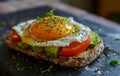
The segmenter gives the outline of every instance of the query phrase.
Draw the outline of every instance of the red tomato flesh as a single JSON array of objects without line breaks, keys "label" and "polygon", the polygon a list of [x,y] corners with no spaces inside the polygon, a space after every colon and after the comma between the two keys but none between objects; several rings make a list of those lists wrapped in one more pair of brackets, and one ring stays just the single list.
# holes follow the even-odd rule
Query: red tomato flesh
[{"label": "red tomato flesh", "polygon": [[61,53],[62,56],[73,56],[78,54],[82,52],[87,49],[89,45],[91,40],[90,37],[90,36],[87,37],[89,38],[81,43],[77,41],[72,42],[70,45],[62,48],[60,53]]},{"label": "red tomato flesh", "polygon": [[12,41],[15,43],[19,41],[21,41],[21,40],[20,36],[16,33],[17,32],[13,30],[12,33]]}]

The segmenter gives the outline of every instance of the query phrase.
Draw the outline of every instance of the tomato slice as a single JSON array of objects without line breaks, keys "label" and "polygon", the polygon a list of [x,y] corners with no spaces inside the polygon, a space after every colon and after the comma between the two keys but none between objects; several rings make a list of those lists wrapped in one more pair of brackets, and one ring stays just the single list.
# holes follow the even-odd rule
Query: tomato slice
[{"label": "tomato slice", "polygon": [[19,41],[21,41],[21,39],[19,35],[17,34],[15,30],[13,30],[12,33],[12,41],[15,43]]},{"label": "tomato slice", "polygon": [[73,56],[78,54],[82,52],[87,49],[88,45],[89,46],[91,40],[89,35],[88,37],[89,38],[81,43],[77,41],[72,42],[70,45],[62,48],[60,53],[61,53],[62,56]]}]

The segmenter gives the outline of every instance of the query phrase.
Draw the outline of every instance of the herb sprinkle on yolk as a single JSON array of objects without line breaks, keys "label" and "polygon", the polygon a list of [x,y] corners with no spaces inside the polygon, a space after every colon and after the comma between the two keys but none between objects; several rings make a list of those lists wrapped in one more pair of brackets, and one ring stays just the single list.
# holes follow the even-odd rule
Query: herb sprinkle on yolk
[{"label": "herb sprinkle on yolk", "polygon": [[30,36],[37,40],[41,39],[39,40],[46,40],[44,41],[58,39],[63,37],[68,36],[74,32],[75,30],[75,28],[73,24],[71,24],[69,20],[64,17],[59,16],[56,16],[52,17],[48,17],[40,18],[33,22],[30,27],[29,29],[29,33],[33,36]]}]

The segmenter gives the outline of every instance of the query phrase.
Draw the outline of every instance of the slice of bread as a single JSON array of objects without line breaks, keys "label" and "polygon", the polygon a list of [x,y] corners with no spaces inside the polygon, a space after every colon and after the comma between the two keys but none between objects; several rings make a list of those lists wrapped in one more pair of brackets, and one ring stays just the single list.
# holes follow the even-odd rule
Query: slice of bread
[{"label": "slice of bread", "polygon": [[14,50],[25,54],[31,56],[35,57],[37,59],[42,59],[53,62],[53,63],[58,64],[62,66],[73,67],[79,67],[84,66],[90,63],[100,56],[100,55],[103,51],[104,47],[102,39],[100,39],[100,42],[93,48],[89,48],[85,51],[84,51],[81,53],[75,56],[67,57],[62,56],[60,55],[56,58],[54,58],[48,55],[43,51],[42,50],[41,48],[40,51],[40,52],[36,54],[30,49],[32,48],[28,48],[22,49],[21,48],[17,46],[17,44],[12,42],[11,37],[11,35],[8,35],[6,38],[6,42],[9,47],[9,48]]}]

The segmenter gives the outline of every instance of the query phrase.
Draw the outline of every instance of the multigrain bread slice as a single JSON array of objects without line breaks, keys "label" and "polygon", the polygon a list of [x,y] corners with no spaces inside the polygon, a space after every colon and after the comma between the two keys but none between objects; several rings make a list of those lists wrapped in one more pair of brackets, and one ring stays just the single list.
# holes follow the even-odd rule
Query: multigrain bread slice
[{"label": "multigrain bread slice", "polygon": [[31,48],[27,47],[28,48],[23,49],[17,46],[17,44],[12,42],[11,37],[11,35],[8,35],[6,38],[6,42],[10,49],[12,49],[19,52],[23,53],[27,55],[32,56],[37,59],[42,59],[53,62],[53,63],[58,64],[62,66],[73,67],[79,67],[84,66],[90,63],[100,56],[100,55],[103,51],[104,47],[102,39],[101,38],[99,42],[94,48],[90,48],[90,47],[85,51],[75,56],[67,57],[65,57],[60,55],[59,54],[57,58],[54,58],[50,56],[43,51],[42,50],[41,48],[40,51],[40,52],[36,54],[36,53],[33,52]]}]

